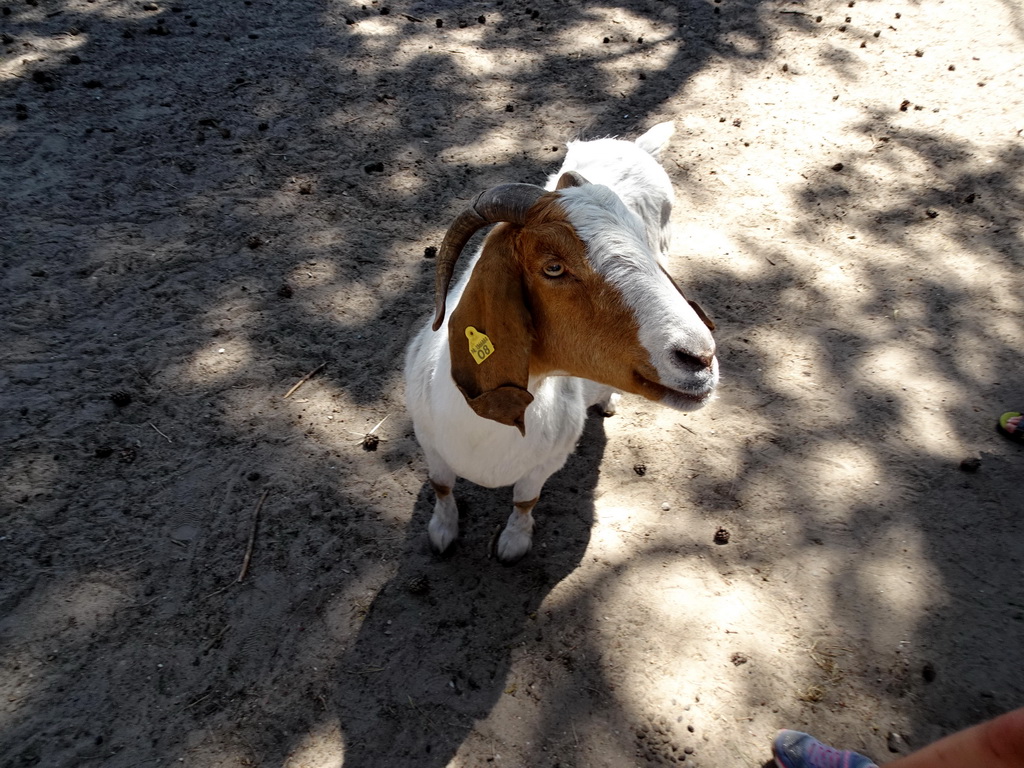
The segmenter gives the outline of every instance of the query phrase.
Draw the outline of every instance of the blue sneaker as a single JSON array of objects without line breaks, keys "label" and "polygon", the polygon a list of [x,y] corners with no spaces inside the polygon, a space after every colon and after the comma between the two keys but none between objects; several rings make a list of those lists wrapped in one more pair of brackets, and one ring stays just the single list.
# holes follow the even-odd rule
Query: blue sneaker
[{"label": "blue sneaker", "polygon": [[822,743],[805,733],[792,730],[781,730],[774,739],[772,749],[775,762],[779,768],[878,768],[876,764],[863,755],[849,750],[837,750]]}]

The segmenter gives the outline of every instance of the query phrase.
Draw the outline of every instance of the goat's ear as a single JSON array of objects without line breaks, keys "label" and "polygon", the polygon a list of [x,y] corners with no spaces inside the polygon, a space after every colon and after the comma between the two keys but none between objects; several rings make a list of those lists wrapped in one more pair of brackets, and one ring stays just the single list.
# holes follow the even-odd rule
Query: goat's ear
[{"label": "goat's ear", "polygon": [[[716,325],[697,302],[692,300],[686,299],[691,308],[694,310],[698,317],[707,328],[712,331],[716,330]],[[685,298],[685,296],[673,277],[664,266],[659,264],[663,272],[668,278],[679,294]]]},{"label": "goat's ear", "polygon": [[689,304],[694,310],[700,319],[710,331],[714,331],[716,328],[715,324],[696,301],[691,300],[687,300]]},{"label": "goat's ear", "polygon": [[662,152],[667,146],[675,130],[673,122],[669,121],[655,125],[634,142],[642,149],[655,158],[659,158]]},{"label": "goat's ear", "polygon": [[453,379],[469,405],[479,416],[515,427],[525,436],[525,412],[533,397],[527,389],[529,374],[529,359],[533,338],[532,321],[527,306],[521,269],[514,250],[512,226],[500,226],[489,236],[456,308],[449,319],[449,341]]},{"label": "goat's ear", "polygon": [[589,183],[582,175],[575,171],[567,171],[561,175],[556,186],[556,190],[560,190],[571,187],[585,186]]}]

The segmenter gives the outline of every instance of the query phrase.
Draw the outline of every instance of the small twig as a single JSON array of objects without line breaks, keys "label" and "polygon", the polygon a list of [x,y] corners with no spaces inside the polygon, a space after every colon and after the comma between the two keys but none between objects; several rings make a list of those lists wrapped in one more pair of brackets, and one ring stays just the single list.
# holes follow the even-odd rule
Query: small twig
[{"label": "small twig", "polygon": [[359,670],[349,670],[354,674],[373,674],[381,672],[387,668],[385,666],[377,667],[369,667]]},{"label": "small twig", "polygon": [[170,438],[156,427],[153,423],[148,424],[160,435],[166,439],[170,443],[174,442]]},{"label": "small twig", "polygon": [[953,563],[970,575],[979,582],[993,589],[998,589],[997,585],[974,571],[968,568],[961,563],[954,560]]},{"label": "small twig", "polygon": [[208,698],[212,695],[212,693],[208,693],[195,700],[186,706],[185,707],[186,710],[198,704]]},{"label": "small twig", "polygon": [[251,529],[245,554],[241,570],[236,583],[242,583],[246,577],[253,552],[259,516],[263,504],[269,493],[269,489],[265,489],[254,511]]},{"label": "small twig", "polygon": [[208,643],[203,652],[204,655],[214,648],[223,638],[231,626],[226,624],[219,633]]},{"label": "small twig", "polygon": [[286,399],[292,395],[296,391],[307,381],[323,369],[327,363],[325,362],[301,378],[282,398]]},{"label": "small twig", "polygon": [[497,524],[489,541],[487,553],[488,559],[494,559],[497,555],[497,547],[501,532],[502,532],[502,524]]},{"label": "small twig", "polygon": [[209,599],[223,592],[228,589],[230,585],[225,586],[220,588],[206,596],[201,599],[205,600]]},{"label": "small twig", "polygon": [[408,20],[413,22],[422,23],[425,21],[423,19],[412,16],[413,15],[403,13],[402,15]]},{"label": "small twig", "polygon": [[416,711],[435,731],[439,730],[436,724],[428,714],[412,700],[411,696],[407,696],[409,703]]},{"label": "small twig", "polygon": [[680,423],[678,425],[692,434],[696,435],[696,432],[692,429],[685,425]]}]

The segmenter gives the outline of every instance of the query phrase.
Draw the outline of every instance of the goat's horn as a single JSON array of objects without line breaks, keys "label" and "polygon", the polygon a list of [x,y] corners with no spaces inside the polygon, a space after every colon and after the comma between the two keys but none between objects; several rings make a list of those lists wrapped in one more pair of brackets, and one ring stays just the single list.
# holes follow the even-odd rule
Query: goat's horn
[{"label": "goat's horn", "polygon": [[437,257],[435,283],[435,318],[432,330],[438,330],[444,320],[447,291],[454,272],[455,265],[463,249],[473,235],[485,226],[498,222],[524,224],[527,212],[546,191],[537,185],[512,183],[497,186],[479,194],[467,209],[460,214],[448,229]]}]

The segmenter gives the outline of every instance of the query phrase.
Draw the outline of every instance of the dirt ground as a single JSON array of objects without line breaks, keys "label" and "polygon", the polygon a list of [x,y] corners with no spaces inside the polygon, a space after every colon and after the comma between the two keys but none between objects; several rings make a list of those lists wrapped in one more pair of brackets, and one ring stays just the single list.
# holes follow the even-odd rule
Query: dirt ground
[{"label": "dirt ground", "polygon": [[[1024,331],[1024,12],[1014,0],[712,0],[354,2],[350,0],[0,0],[0,766],[345,766],[763,766],[774,730],[794,726],[885,761],[941,735],[1024,702],[1023,450],[992,429],[999,412],[1024,407],[1019,348]],[[424,464],[403,405],[402,348],[431,311],[433,262],[424,256],[469,198],[497,182],[545,180],[573,137],[633,136],[668,118],[678,130],[663,160],[677,188],[672,272],[716,321],[722,376],[719,398],[690,416],[628,397],[615,418],[592,416],[578,450],[541,496],[534,552],[513,568],[488,559],[489,541],[508,513],[510,492],[460,485],[464,535],[454,557],[436,559],[425,544],[431,502]]]}]

